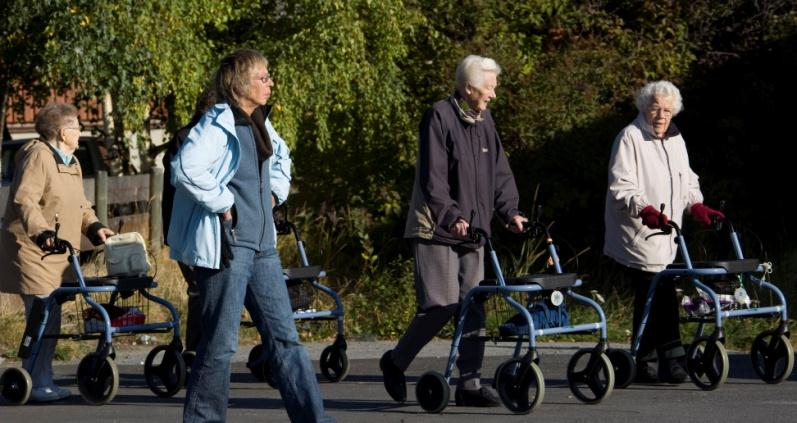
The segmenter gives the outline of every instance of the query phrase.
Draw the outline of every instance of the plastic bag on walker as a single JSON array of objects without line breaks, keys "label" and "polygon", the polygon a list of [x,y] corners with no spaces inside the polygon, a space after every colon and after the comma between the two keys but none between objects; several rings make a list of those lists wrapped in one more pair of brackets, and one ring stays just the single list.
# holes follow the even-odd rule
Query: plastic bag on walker
[{"label": "plastic bag on walker", "polygon": [[107,271],[109,276],[132,275],[139,275],[146,274],[150,268],[150,264],[146,247],[143,237],[137,232],[123,233],[117,234],[107,238],[105,242],[105,254]]},{"label": "plastic bag on walker", "polygon": [[[565,326],[569,326],[569,313],[565,303],[555,306],[544,300],[532,302],[528,307],[528,310],[531,315],[535,329],[545,329]],[[529,326],[524,316],[519,312],[499,326],[499,332],[501,336],[518,336],[529,335]]]}]

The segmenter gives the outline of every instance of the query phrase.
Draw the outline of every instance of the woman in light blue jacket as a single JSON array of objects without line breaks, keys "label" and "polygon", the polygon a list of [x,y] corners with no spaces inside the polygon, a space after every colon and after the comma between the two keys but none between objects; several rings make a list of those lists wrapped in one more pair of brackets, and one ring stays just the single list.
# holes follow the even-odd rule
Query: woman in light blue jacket
[{"label": "woman in light blue jacket", "polygon": [[307,352],[299,342],[276,245],[276,234],[271,210],[275,201],[283,201],[287,194],[290,164],[284,143],[273,141],[279,138],[268,120],[267,102],[273,86],[266,59],[255,50],[241,49],[223,59],[209,87],[216,100],[192,129],[171,164],[175,196],[168,238],[172,258],[192,267],[200,293],[202,332],[186,395],[183,422],[225,421],[230,378],[230,362],[237,348],[240,318],[246,296],[248,309],[260,332],[264,350],[271,353],[267,359],[291,420],[305,422],[334,421],[325,414],[317,381]]}]

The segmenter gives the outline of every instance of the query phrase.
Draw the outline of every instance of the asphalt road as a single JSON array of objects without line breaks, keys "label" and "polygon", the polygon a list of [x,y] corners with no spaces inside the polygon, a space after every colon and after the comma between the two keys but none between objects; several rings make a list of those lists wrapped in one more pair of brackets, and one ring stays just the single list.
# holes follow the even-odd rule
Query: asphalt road
[{"label": "asphalt road", "polygon": [[[408,403],[394,403],[383,390],[377,358],[393,344],[382,342],[349,343],[350,370],[348,378],[339,383],[322,382],[321,387],[328,412],[340,422],[496,422],[500,421],[591,422],[716,422],[797,422],[797,371],[783,384],[769,385],[759,380],[752,370],[747,353],[730,352],[730,373],[727,382],[716,391],[706,392],[689,383],[681,385],[635,385],[623,390],[616,389],[609,398],[596,405],[583,404],[572,395],[566,380],[566,363],[579,346],[570,344],[542,344],[541,349],[541,368],[546,381],[545,399],[540,407],[528,415],[514,415],[504,408],[475,409],[455,406],[453,400],[453,385],[450,405],[439,415],[431,415],[424,412],[415,400],[414,383],[425,370],[443,371],[448,350],[447,342],[436,341],[426,348],[407,372],[409,396]],[[111,404],[100,406],[87,405],[77,393],[75,382],[76,363],[59,363],[56,367],[56,382],[73,390],[74,396],[64,401],[47,405],[11,406],[0,399],[0,422],[59,422],[146,422],[151,423],[180,421],[184,396],[183,390],[172,398],[158,398],[148,389],[143,377],[143,360],[146,350],[128,351],[118,351],[117,359],[121,376],[119,393]],[[254,380],[244,365],[249,348],[243,348],[234,362],[228,416],[229,422],[288,422],[278,391]],[[489,347],[485,359],[485,379],[489,384],[494,369],[511,354],[510,346],[503,344]],[[312,357],[317,359],[324,344],[311,344],[307,346]],[[0,368],[12,366],[17,363],[4,362]]]}]

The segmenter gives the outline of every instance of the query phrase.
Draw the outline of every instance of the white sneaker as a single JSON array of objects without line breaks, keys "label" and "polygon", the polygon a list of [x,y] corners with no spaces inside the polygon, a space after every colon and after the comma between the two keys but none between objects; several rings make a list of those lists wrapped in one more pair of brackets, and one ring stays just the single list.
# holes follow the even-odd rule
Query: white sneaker
[{"label": "white sneaker", "polygon": [[69,389],[60,387],[54,385],[50,387],[41,387],[32,389],[30,399],[31,402],[43,403],[52,402],[65,399],[71,396],[71,392]]}]

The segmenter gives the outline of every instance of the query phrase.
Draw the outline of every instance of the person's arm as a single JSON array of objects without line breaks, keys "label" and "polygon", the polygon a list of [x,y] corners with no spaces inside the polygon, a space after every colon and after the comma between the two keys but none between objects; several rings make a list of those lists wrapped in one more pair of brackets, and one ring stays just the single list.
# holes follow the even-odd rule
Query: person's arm
[{"label": "person's arm", "polygon": [[270,159],[270,189],[275,202],[274,206],[282,204],[286,201],[290,191],[291,171],[292,162],[289,149],[285,142],[279,135],[273,127],[269,119],[267,117],[265,125],[272,143],[273,153]]},{"label": "person's arm", "polygon": [[184,191],[197,203],[213,213],[222,213],[230,209],[234,203],[233,193],[225,186],[218,183],[216,176],[211,173],[210,169],[220,167],[220,161],[231,159],[226,150],[228,138],[224,131],[214,126],[211,119],[206,115],[191,130],[188,136],[171,163],[172,177],[172,183],[176,190]]},{"label": "person's arm", "polygon": [[617,206],[626,210],[632,218],[639,217],[640,212],[650,205],[637,178],[637,168],[638,164],[636,159],[637,153],[633,140],[625,133],[621,133],[615,141],[610,158],[608,188],[610,196],[617,204]]},{"label": "person's arm", "polygon": [[496,131],[495,136],[496,161],[495,166],[495,181],[494,204],[495,209],[503,221],[508,224],[516,222],[515,216],[521,214],[518,208],[519,200],[519,195],[514,177],[498,134]]},{"label": "person's arm", "polygon": [[450,187],[448,183],[448,155],[445,140],[445,130],[440,117],[433,108],[425,113],[420,128],[419,165],[419,177],[420,187],[437,225],[447,230],[460,218],[465,219],[457,203],[450,197]]},{"label": "person's arm", "polygon": [[18,154],[15,173],[12,188],[14,195],[12,203],[21,219],[22,225],[27,236],[34,240],[41,232],[54,230],[53,223],[47,221],[42,212],[41,203],[46,183],[46,163],[54,161],[50,152],[19,150]]}]

